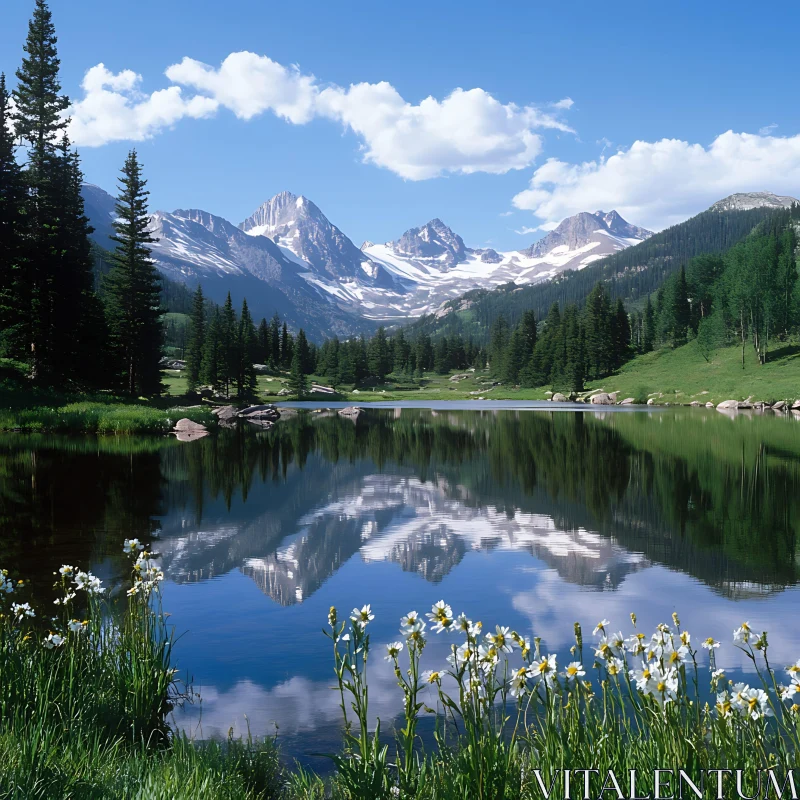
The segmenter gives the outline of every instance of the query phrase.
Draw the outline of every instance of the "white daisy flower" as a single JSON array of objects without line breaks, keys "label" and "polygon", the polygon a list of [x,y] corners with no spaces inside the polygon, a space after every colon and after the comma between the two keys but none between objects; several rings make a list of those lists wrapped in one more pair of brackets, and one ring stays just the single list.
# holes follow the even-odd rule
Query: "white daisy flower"
[{"label": "white daisy flower", "polygon": [[497,625],[495,634],[487,633],[485,639],[500,652],[510,653],[513,649],[513,641],[509,628]]},{"label": "white daisy flower", "polygon": [[709,637],[702,642],[702,648],[709,650],[718,649],[720,646],[720,642],[716,641],[713,637]]},{"label": "white daisy flower", "polygon": [[49,633],[44,639],[43,644],[46,649],[53,649],[62,645],[65,641],[63,637],[57,634],[53,633]]},{"label": "white daisy flower", "polygon": [[441,600],[433,604],[431,612],[426,614],[427,618],[434,624],[432,630],[437,633],[447,630],[452,628],[454,620],[451,607]]},{"label": "white daisy flower", "polygon": [[525,694],[528,688],[527,683],[528,675],[528,671],[526,667],[521,667],[513,672],[510,684],[510,689],[512,696],[519,697]]},{"label": "white daisy flower", "polygon": [[748,643],[753,632],[748,622],[743,622],[739,628],[735,629],[733,634],[735,643]]},{"label": "white daisy flower", "polygon": [[610,620],[604,619],[598,623],[594,629],[593,633],[596,637],[601,632],[605,638],[605,630],[606,626],[610,625]]},{"label": "white daisy flower", "polygon": [[563,675],[568,682],[575,682],[586,674],[582,664],[577,661],[575,661],[568,664]]},{"label": "white daisy flower", "polygon": [[555,681],[557,673],[556,662],[556,654],[551,654],[540,659],[529,667],[529,674],[536,679],[543,680],[546,684],[551,685]]},{"label": "white daisy flower", "polygon": [[370,621],[374,620],[374,615],[371,611],[370,603],[359,609],[355,607],[351,613],[350,619],[353,624],[358,626],[365,627]]},{"label": "white daisy flower", "polygon": [[13,616],[21,621],[25,617],[34,617],[35,613],[29,603],[25,602],[26,603],[14,603],[11,608]]},{"label": "white daisy flower", "polygon": [[387,649],[387,655],[385,656],[385,660],[390,662],[395,660],[398,656],[400,652],[405,648],[402,642],[397,641],[386,645]]}]

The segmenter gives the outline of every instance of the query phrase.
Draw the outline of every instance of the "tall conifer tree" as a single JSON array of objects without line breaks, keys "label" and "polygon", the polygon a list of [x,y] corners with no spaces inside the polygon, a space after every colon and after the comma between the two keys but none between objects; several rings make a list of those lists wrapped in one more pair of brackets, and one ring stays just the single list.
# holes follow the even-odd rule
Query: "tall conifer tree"
[{"label": "tall conifer tree", "polygon": [[116,206],[117,219],[114,223],[116,248],[113,254],[113,265],[105,284],[108,307],[108,320],[123,391],[132,396],[158,394],[161,389],[160,361],[163,338],[162,311],[160,305],[160,278],[150,255],[149,245],[156,241],[148,231],[147,191],[136,152],[132,150],[127,157],[121,173],[119,193]]},{"label": "tall conifer tree", "polygon": [[0,74],[0,352],[15,356],[19,345],[18,337],[22,320],[18,297],[19,283],[24,276],[23,250],[24,226],[27,220],[25,213],[25,186],[23,173],[16,159],[14,137],[10,115],[10,98],[6,88],[5,75]]},{"label": "tall conifer tree", "polygon": [[257,353],[258,337],[248,307],[246,299],[244,298],[239,322],[238,337],[238,368],[236,377],[237,385],[237,392],[239,396],[249,395],[255,392],[257,378],[254,364]]},{"label": "tall conifer tree", "polygon": [[206,317],[205,300],[202,289],[199,284],[193,296],[192,311],[189,326],[189,334],[186,361],[187,389],[192,392],[200,382],[206,333]]}]

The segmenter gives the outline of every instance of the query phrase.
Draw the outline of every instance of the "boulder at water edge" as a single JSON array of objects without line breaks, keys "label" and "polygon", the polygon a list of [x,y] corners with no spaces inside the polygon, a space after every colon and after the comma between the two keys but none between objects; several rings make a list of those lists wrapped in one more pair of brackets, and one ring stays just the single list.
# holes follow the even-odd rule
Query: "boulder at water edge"
[{"label": "boulder at water edge", "polygon": [[715,408],[722,410],[737,410],[739,407],[739,402],[735,400],[728,400],[720,402]]},{"label": "boulder at water edge", "polygon": [[590,399],[590,404],[609,405],[615,405],[615,400],[613,396],[607,393],[600,393],[593,395]]},{"label": "boulder at water edge", "polygon": [[568,402],[568,398],[561,393],[557,392],[550,398],[552,402]]}]

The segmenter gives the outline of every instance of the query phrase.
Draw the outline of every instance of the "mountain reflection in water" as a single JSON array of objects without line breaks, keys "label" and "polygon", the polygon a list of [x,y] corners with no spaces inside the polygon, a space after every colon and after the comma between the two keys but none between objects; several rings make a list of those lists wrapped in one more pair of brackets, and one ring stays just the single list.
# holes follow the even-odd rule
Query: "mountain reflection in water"
[{"label": "mountain reflection in water", "polygon": [[[410,607],[422,608],[442,596],[493,626],[498,621],[542,637],[551,648],[569,648],[572,622],[608,616],[621,628],[632,610],[653,624],[676,610],[700,634],[730,640],[727,628],[749,615],[779,633],[798,612],[797,506],[800,498],[800,426],[792,418],[740,416],[732,420],[713,411],[680,409],[626,414],[394,410],[366,409],[355,424],[334,414],[301,414],[266,432],[248,428],[226,432],[185,445],[162,439],[82,439],[19,435],[0,437],[0,565],[30,577],[43,602],[49,602],[53,571],[63,562],[91,566],[109,585],[124,586],[126,565],[120,544],[127,535],[153,541],[167,576],[165,603],[179,632],[188,631],[177,652],[199,683],[204,706],[189,708],[183,722],[222,736],[247,713],[253,733],[263,733],[277,720],[288,737],[314,729],[318,739],[337,737],[335,698],[329,697],[330,665],[315,654],[327,652],[319,631],[331,602],[344,610],[368,601],[380,612],[373,633],[375,643],[395,639],[397,618]],[[376,664],[375,712],[390,716],[396,711],[391,674]],[[431,642],[430,659],[445,658],[447,642]]]}]

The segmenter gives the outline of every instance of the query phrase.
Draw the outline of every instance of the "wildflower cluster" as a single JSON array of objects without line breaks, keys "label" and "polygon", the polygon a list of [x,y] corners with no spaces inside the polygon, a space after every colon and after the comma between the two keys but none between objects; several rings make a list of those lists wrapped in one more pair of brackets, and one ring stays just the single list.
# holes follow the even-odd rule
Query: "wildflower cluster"
[{"label": "wildflower cluster", "polygon": [[[730,682],[715,662],[721,643],[710,637],[700,641],[698,650],[675,614],[670,625],[662,623],[649,636],[636,628],[636,615],[631,613],[632,633],[617,632],[605,618],[594,627],[592,651],[595,680],[589,680],[584,662],[584,642],[580,625],[576,623],[572,659],[561,669],[555,654],[543,652],[539,637],[532,639],[502,625],[484,633],[482,623],[454,613],[442,599],[424,616],[413,610],[400,619],[400,638],[387,644],[384,659],[392,665],[404,696],[405,725],[399,732],[398,785],[403,792],[412,791],[415,778],[413,745],[420,710],[435,712],[421,699],[420,690],[429,685],[436,692],[446,731],[451,722],[460,740],[466,737],[467,752],[484,753],[492,742],[499,747],[513,747],[518,729],[529,745],[546,748],[556,730],[607,730],[612,718],[620,733],[660,725],[686,731],[681,736],[688,741],[690,730],[700,730],[709,741],[734,743],[749,739],[755,747],[766,736],[765,722],[772,717],[781,736],[796,741],[800,715],[800,660],[786,668],[787,684],[777,684],[768,660],[767,633],[756,634],[746,621],[733,632],[733,643],[752,661],[761,686]],[[342,642],[349,648],[346,656],[336,655],[343,711],[345,692],[357,693],[360,699],[351,705],[366,733],[366,667],[369,642],[365,626],[375,618],[369,606],[353,610],[351,636],[338,622],[335,607],[328,616],[336,649]],[[432,633],[457,636],[443,667],[420,671],[420,661],[429,625]],[[702,703],[699,682],[698,653],[706,651],[714,706]],[[362,768],[376,744],[365,735],[360,751]],[[509,703],[516,707],[516,720],[511,736],[503,727],[515,717],[506,710]],[[355,666],[356,655],[361,658],[360,667]],[[341,679],[348,672],[352,680]]]},{"label": "wildflower cluster", "polygon": [[146,598],[155,590],[164,578],[164,574],[159,565],[152,559],[152,555],[138,539],[125,539],[122,551],[134,559],[132,573],[133,577],[132,585],[127,592],[128,596],[140,595]]}]

